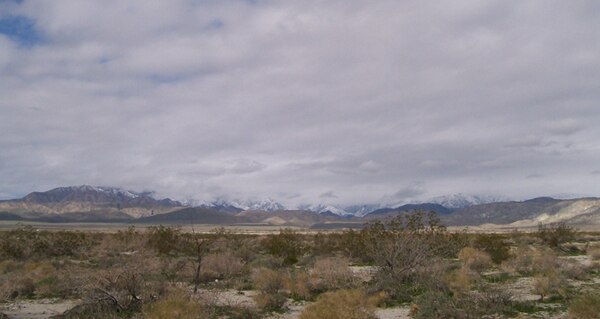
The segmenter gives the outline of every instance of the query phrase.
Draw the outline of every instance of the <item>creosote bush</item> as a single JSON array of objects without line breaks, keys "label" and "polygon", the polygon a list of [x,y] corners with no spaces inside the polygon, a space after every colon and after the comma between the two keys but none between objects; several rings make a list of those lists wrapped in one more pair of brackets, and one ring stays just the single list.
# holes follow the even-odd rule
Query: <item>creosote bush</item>
[{"label": "creosote bush", "polygon": [[299,258],[303,255],[306,249],[302,236],[292,229],[281,229],[279,234],[269,235],[262,242],[263,247],[271,254],[278,257],[283,257],[283,265],[292,265],[298,262]]},{"label": "creosote bush", "polygon": [[507,260],[511,257],[510,250],[510,245],[506,242],[502,236],[495,234],[479,234],[475,239],[473,245],[476,248],[483,251],[488,254],[493,262],[497,264],[501,264],[502,262]]},{"label": "creosote bush", "polygon": [[563,222],[552,224],[549,225],[539,224],[538,229],[536,236],[545,244],[553,248],[558,248],[565,243],[572,241],[576,237],[576,233],[575,229],[569,226]]}]

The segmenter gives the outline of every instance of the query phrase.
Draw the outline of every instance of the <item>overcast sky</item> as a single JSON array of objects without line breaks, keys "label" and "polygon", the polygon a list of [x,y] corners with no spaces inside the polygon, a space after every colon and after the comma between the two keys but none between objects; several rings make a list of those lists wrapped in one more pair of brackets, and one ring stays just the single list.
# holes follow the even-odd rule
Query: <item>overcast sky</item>
[{"label": "overcast sky", "polygon": [[19,1],[0,0],[0,198],[10,198],[59,186],[84,184],[122,187],[136,191],[151,190],[170,198],[208,200],[219,197],[242,199],[270,197],[289,206],[305,203],[353,204],[386,201],[411,201],[454,193],[499,195],[519,199],[543,195],[600,196],[600,1],[506,1],[355,1],[351,0],[303,1],[161,1],[85,0]]}]

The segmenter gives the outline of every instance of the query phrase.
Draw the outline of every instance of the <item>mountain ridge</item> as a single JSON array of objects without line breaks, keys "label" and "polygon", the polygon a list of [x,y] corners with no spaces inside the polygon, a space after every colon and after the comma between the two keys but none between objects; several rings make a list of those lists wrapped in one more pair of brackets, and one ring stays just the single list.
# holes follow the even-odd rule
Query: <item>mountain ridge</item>
[{"label": "mountain ridge", "polygon": [[[591,223],[600,224],[600,199],[593,197],[569,199],[557,199],[550,197],[538,197],[521,201],[507,201],[467,205],[463,198],[469,198],[463,195],[452,196],[450,201],[443,199],[450,206],[464,206],[459,208],[448,207],[436,202],[409,203],[393,207],[376,204],[351,206],[345,209],[332,205],[321,204],[304,206],[300,209],[289,209],[269,198],[260,201],[239,203],[223,200],[219,200],[194,206],[169,199],[154,199],[151,192],[139,193],[118,188],[82,185],[55,188],[45,192],[32,192],[19,199],[5,200],[0,201],[0,220],[24,220],[54,222],[103,222],[166,223],[266,224],[270,225],[311,227],[318,224],[328,228],[334,225],[358,225],[374,219],[387,218],[414,210],[435,211],[445,224],[452,226],[472,226],[488,224],[522,226],[534,226],[538,223],[567,222],[576,224]],[[475,198],[474,201],[485,201],[490,199]]]}]

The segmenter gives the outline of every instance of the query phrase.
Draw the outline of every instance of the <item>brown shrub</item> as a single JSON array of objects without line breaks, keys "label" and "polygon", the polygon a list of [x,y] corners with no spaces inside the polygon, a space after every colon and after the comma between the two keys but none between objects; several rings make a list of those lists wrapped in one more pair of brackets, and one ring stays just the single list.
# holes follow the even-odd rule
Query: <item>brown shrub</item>
[{"label": "brown shrub", "polygon": [[444,277],[444,281],[450,290],[456,295],[465,295],[469,293],[474,284],[478,283],[481,278],[479,274],[465,267],[463,267],[449,273]]},{"label": "brown shrub", "polygon": [[277,311],[282,309],[287,299],[285,295],[279,292],[275,293],[269,293],[261,292],[256,295],[253,298],[258,308],[265,312]]},{"label": "brown shrub", "polygon": [[182,291],[176,291],[157,301],[143,305],[142,314],[145,319],[161,319],[166,318],[189,319],[204,318],[206,315],[200,304],[190,299],[190,296]]},{"label": "brown shrub", "polygon": [[363,291],[359,290],[340,290],[333,292],[329,292],[321,295],[316,302],[307,306],[300,316],[300,319],[372,319],[376,318],[374,311],[374,305],[378,301],[367,297]]},{"label": "brown shrub", "polygon": [[318,290],[333,290],[343,288],[350,288],[356,285],[356,279],[352,271],[348,266],[349,262],[344,259],[336,257],[320,258],[316,261],[310,272],[311,280],[311,286]]},{"label": "brown shrub", "polygon": [[592,247],[587,250],[587,254],[594,260],[600,260],[600,247]]},{"label": "brown shrub", "polygon": [[283,276],[277,271],[265,268],[261,268],[259,269],[255,269],[251,275],[251,279],[253,283],[255,288],[260,291],[265,293],[272,294],[276,293],[283,288]]},{"label": "brown shrub", "polygon": [[490,257],[487,253],[471,247],[465,247],[459,251],[458,256],[459,259],[462,263],[464,265],[462,266],[474,271],[480,272],[492,266],[492,261]]},{"label": "brown shrub", "polygon": [[532,263],[531,267],[532,273],[543,274],[553,274],[556,270],[560,268],[560,262],[557,256],[553,252],[549,251],[541,251],[533,255]]},{"label": "brown shrub", "polygon": [[533,259],[536,253],[529,245],[524,243],[517,246],[512,255],[511,258],[506,261],[501,266],[506,270],[511,272],[514,271],[518,272],[522,274],[528,274],[533,273]]},{"label": "brown shrub", "polygon": [[576,298],[570,303],[568,311],[569,313],[569,318],[576,319],[596,319],[600,318],[600,294],[595,293],[595,294],[589,293],[580,296]]},{"label": "brown shrub", "polygon": [[230,253],[223,253],[221,254],[214,254],[208,255],[202,259],[202,275],[204,278],[217,279],[221,279],[239,275],[243,267],[243,264],[241,259],[235,256]]},{"label": "brown shrub", "polygon": [[289,291],[292,298],[304,300],[308,300],[312,298],[312,292],[314,289],[311,285],[311,281],[310,277],[307,272],[301,271],[297,271],[284,278],[284,288]]},{"label": "brown shrub", "polygon": [[544,300],[544,297],[548,296],[557,295],[564,297],[566,296],[567,283],[564,277],[560,273],[556,272],[551,272],[546,274],[535,276],[533,284],[532,292],[540,295],[540,300]]}]

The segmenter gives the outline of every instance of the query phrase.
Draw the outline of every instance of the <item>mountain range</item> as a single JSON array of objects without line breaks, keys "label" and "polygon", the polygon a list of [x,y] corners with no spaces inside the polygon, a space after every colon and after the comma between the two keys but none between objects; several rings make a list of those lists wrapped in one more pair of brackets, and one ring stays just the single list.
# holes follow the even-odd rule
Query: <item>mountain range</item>
[{"label": "mountain range", "polygon": [[269,225],[323,228],[358,227],[371,220],[385,218],[414,210],[435,211],[447,225],[458,226],[472,226],[490,224],[519,227],[535,226],[539,223],[566,222],[577,225],[600,225],[600,198],[555,199],[547,196],[524,201],[510,201],[495,197],[469,196],[460,194],[434,198],[427,202],[406,204],[390,207],[378,204],[349,206],[341,208],[331,205],[305,205],[295,209],[287,209],[282,205],[271,199],[250,202],[219,200],[201,203],[175,201],[170,199],[155,199],[150,191],[141,193],[110,187],[100,187],[84,185],[57,188],[44,192],[33,192],[22,198],[0,201],[0,220],[12,220],[54,222],[119,222],[153,224],[191,224],[242,225]]}]

